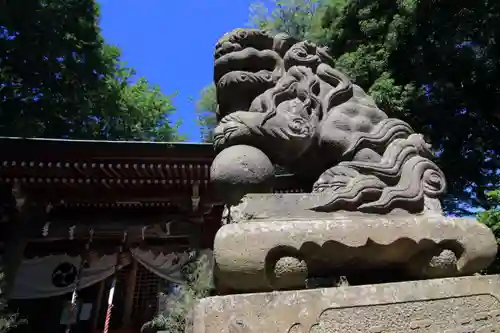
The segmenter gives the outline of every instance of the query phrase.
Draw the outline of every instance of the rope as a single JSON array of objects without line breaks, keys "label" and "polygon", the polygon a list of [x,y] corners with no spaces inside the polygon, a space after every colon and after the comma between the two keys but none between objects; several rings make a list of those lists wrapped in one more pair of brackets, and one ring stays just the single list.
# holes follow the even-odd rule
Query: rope
[{"label": "rope", "polygon": [[113,301],[114,295],[117,279],[117,273],[119,269],[120,259],[121,256],[123,252],[127,237],[127,232],[124,232],[122,242],[119,248],[119,251],[117,255],[117,260],[115,266],[114,274],[112,284],[109,292],[107,312],[106,313],[105,323],[103,333],[108,333],[110,328],[111,320],[112,310],[114,306]]},{"label": "rope", "polygon": [[84,254],[81,259],[80,265],[77,273],[76,282],[73,290],[71,302],[71,307],[69,312],[68,321],[66,325],[66,333],[70,333],[72,324],[71,323],[71,319],[74,314],[76,310],[77,300],[77,291],[80,284],[81,279],[81,275],[86,263],[89,261],[89,257],[90,247],[93,240],[94,230],[90,228],[89,235],[89,239],[85,246]]}]

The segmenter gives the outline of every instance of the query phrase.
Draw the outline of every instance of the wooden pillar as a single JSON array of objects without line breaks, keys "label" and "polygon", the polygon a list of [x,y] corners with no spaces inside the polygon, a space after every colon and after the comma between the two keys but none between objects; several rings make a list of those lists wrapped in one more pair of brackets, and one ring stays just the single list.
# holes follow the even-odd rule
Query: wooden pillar
[{"label": "wooden pillar", "polygon": [[123,325],[126,329],[131,326],[132,313],[136,286],[138,266],[138,262],[131,256],[132,263],[131,261],[131,266],[126,282],[126,293],[124,306]]},{"label": "wooden pillar", "polygon": [[46,207],[43,203],[35,202],[31,200],[23,194],[18,186],[12,187],[12,195],[15,202],[16,209],[10,217],[8,222],[10,231],[5,244],[5,252],[3,257],[3,261],[5,278],[5,297],[9,299],[15,280],[18,269],[22,262],[25,250],[31,233],[44,224],[44,215]]}]

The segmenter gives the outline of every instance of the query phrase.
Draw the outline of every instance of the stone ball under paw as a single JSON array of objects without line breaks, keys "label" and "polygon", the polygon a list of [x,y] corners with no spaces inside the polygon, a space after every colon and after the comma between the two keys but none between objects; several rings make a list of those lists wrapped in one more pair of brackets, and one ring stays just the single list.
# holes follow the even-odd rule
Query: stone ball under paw
[{"label": "stone ball under paw", "polygon": [[234,205],[238,203],[243,196],[248,193],[272,193],[275,171],[275,167],[267,155],[263,152],[255,147],[244,145],[236,145],[225,149],[218,154],[213,161],[210,174],[210,179],[218,195],[222,199],[228,204]]},{"label": "stone ball under paw", "polygon": [[413,275],[418,277],[437,278],[452,277],[457,275],[457,265],[458,259],[456,255],[452,250],[447,249],[443,249],[437,254],[432,254],[424,252],[417,255],[411,259],[408,265],[409,272]]},{"label": "stone ball under paw", "polygon": [[297,258],[287,256],[279,259],[276,263],[274,269],[273,287],[277,289],[286,289],[290,288],[303,287],[305,286],[308,274],[308,270],[306,262]]}]

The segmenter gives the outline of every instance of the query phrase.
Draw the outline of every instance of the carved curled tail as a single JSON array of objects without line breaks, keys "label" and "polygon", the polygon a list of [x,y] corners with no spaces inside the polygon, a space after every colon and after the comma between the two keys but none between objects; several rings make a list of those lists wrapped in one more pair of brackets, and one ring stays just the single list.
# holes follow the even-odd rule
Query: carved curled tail
[{"label": "carved curled tail", "polygon": [[403,166],[408,160],[414,156],[418,156],[429,157],[433,155],[428,145],[420,134],[411,134],[407,139],[397,139],[390,143],[383,155],[380,162],[364,162],[358,161],[346,162],[342,162],[338,165],[346,165],[356,170],[362,174],[370,174],[376,176],[389,185],[394,184],[398,182],[403,170]]},{"label": "carved curled tail", "polygon": [[424,196],[431,198],[435,198],[444,193],[446,185],[444,175],[440,169],[432,161],[420,156],[415,156],[406,162],[403,166],[399,183],[394,186],[384,188],[380,197],[377,201],[362,204],[359,208],[360,211],[378,213],[388,212],[395,208],[401,208],[410,211],[419,211],[423,210],[424,202]]},{"label": "carved curled tail", "polygon": [[352,210],[375,213],[386,213],[396,208],[400,208],[413,212],[420,212],[425,208],[424,197],[436,198],[445,192],[445,177],[441,170],[427,157],[431,153],[421,135],[413,134],[406,139],[396,139],[387,148],[380,162],[343,162],[323,173],[313,187],[313,192],[321,192],[327,199],[326,203],[312,209],[319,211]]},{"label": "carved curled tail", "polygon": [[376,125],[372,132],[368,133],[359,132],[354,134],[352,142],[343,154],[344,158],[351,157],[358,151],[364,148],[371,149],[381,154],[385,151],[386,147],[396,139],[401,138],[405,138],[414,133],[414,132],[410,125],[401,120],[393,118],[389,118],[381,121]]},{"label": "carved curled tail", "polygon": [[[317,191],[328,197],[329,201],[325,204],[311,208],[313,210],[323,212],[329,212],[341,210],[345,210],[352,211],[357,210],[360,202],[363,202],[376,200],[381,196],[383,189],[387,186],[381,180],[374,176],[359,175],[358,177],[354,178],[347,182],[339,181],[336,182],[336,189],[323,189],[323,191]],[[344,183],[342,187],[339,187],[340,183]]]}]

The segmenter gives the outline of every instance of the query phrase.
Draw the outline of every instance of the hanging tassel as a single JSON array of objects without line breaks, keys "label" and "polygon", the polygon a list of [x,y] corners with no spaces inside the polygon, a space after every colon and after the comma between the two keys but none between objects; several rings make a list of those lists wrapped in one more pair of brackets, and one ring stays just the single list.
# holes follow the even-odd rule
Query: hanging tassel
[{"label": "hanging tassel", "polygon": [[[81,257],[80,266],[77,275],[72,295],[71,301],[71,305],[68,318],[68,322],[66,328],[66,333],[70,333],[71,329],[71,325],[70,321],[73,315],[77,309],[77,291],[80,283],[81,277],[82,272],[89,257],[90,247],[93,240],[94,231],[90,228],[89,235],[89,239],[85,246],[85,250]],[[74,226],[70,228],[70,232],[73,228],[74,233]]]},{"label": "hanging tassel", "polygon": [[114,306],[113,303],[114,294],[116,285],[117,277],[117,273],[119,268],[120,262],[120,258],[123,252],[127,237],[127,232],[124,232],[122,243],[119,248],[119,251],[117,255],[117,259],[116,261],[114,274],[111,287],[109,293],[108,302],[108,306],[106,314],[105,323],[103,333],[108,333],[109,331],[111,320],[112,310]]},{"label": "hanging tassel", "polygon": [[[43,230],[42,228],[42,233],[43,237],[47,237],[48,235],[50,224],[52,222],[48,221],[44,224]],[[46,207],[46,215],[48,216],[53,207],[51,204],[52,203],[48,203]]]},{"label": "hanging tassel", "polygon": [[69,238],[70,240],[74,240],[76,226],[74,225],[70,227],[69,230]]},{"label": "hanging tassel", "polygon": [[42,231],[42,235],[45,237],[49,236],[48,235],[50,224],[52,222],[46,222],[43,227]]},{"label": "hanging tassel", "polygon": [[[109,331],[110,324],[111,318],[112,309],[113,305],[112,303],[110,304],[108,300],[108,307],[105,320],[105,324],[103,333],[108,333]],[[114,286],[111,287],[114,289]]]}]

